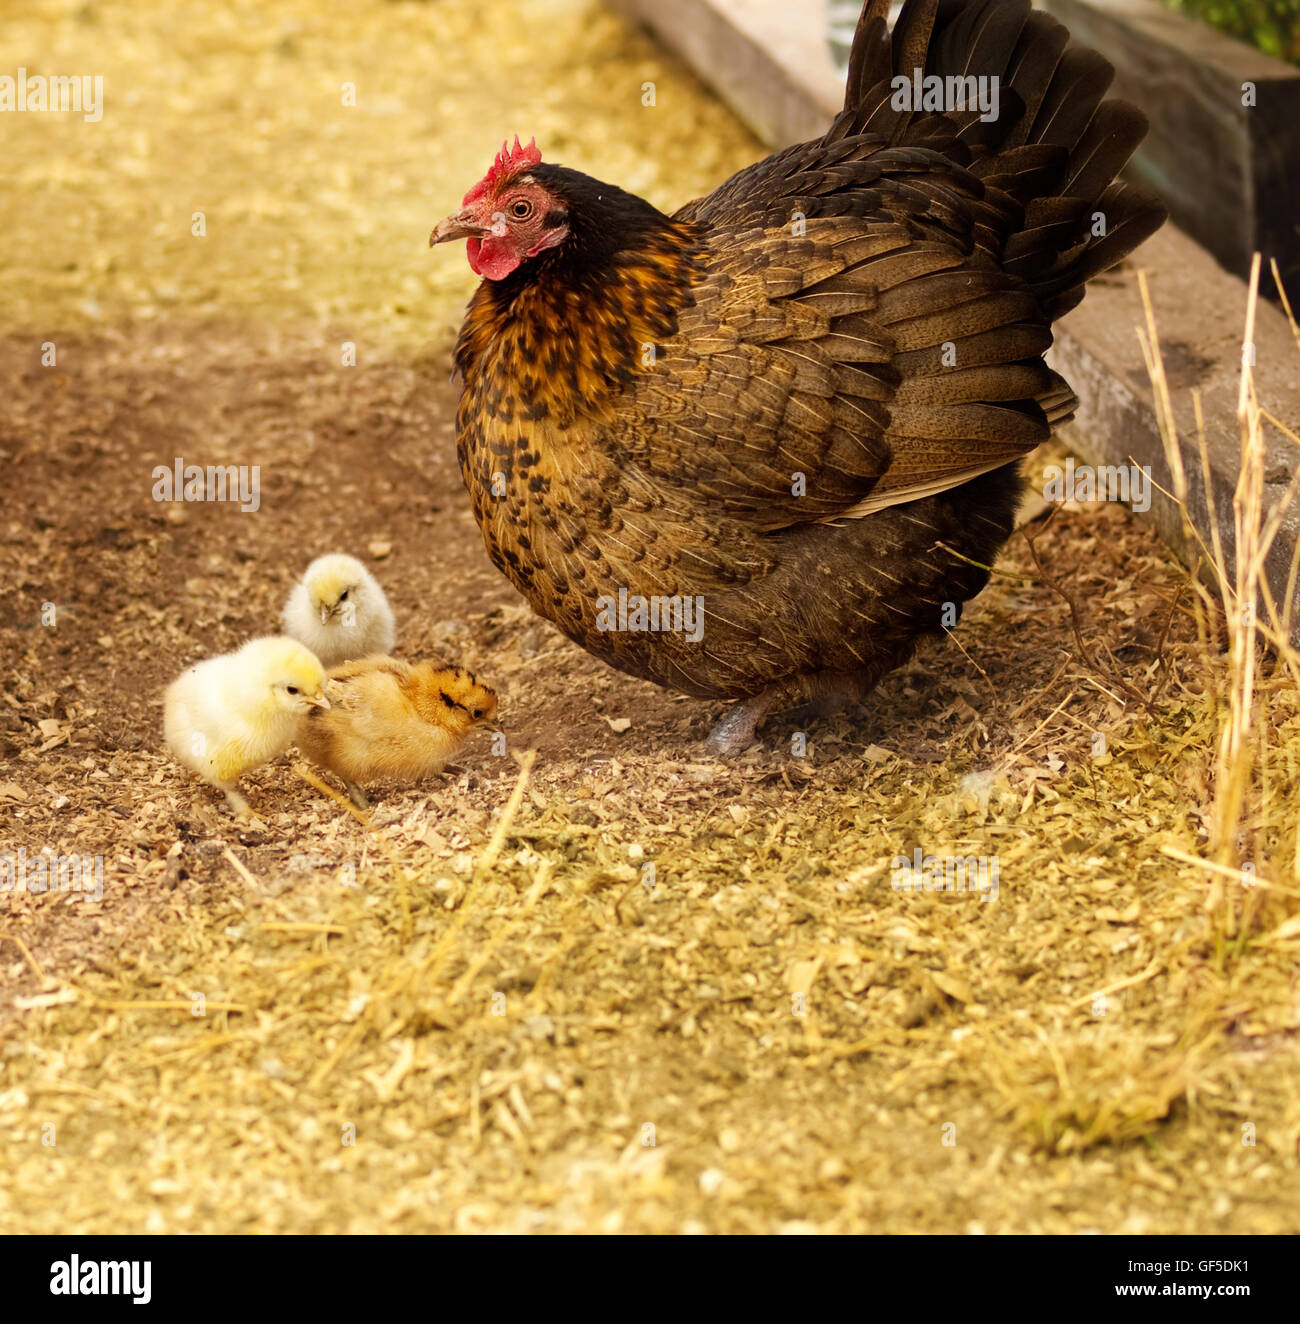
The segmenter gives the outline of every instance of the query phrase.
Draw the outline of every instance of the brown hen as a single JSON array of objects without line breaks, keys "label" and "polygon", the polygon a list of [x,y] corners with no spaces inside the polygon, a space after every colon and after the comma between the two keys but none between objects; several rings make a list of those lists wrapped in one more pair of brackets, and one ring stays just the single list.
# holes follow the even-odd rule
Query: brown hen
[{"label": "brown hen", "polygon": [[[541,159],[535,146],[507,148],[430,241],[468,238],[470,264],[485,278],[471,301],[455,353],[464,384],[458,411],[459,462],[491,558],[537,610],[590,652],[623,670],[698,697],[743,699],[710,737],[717,751],[742,749],[767,711],[808,701],[861,698],[924,637],[952,625],[1011,531],[1020,485],[1016,462],[1075,409],[1070,386],[1043,363],[1052,321],[1081,300],[1085,282],[1123,257],[1163,222],[1163,205],[1117,176],[1146,131],[1138,109],[1104,97],[1114,71],[1096,52],[1068,45],[1064,27],[1023,0],[909,0],[890,34],[886,0],[868,0],[855,34],[844,109],[822,138],[775,153],[669,217],[629,193]],[[909,108],[901,86],[927,88],[916,71],[948,78],[949,110]],[[998,114],[982,113],[957,77],[996,80]]]}]

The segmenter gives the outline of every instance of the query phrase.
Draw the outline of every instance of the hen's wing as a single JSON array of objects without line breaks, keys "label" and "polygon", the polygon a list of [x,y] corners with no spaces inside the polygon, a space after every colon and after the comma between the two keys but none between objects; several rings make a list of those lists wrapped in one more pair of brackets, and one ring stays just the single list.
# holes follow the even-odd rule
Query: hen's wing
[{"label": "hen's wing", "polygon": [[[692,303],[624,403],[617,433],[604,439],[662,486],[693,493],[758,531],[864,514],[949,489],[1032,450],[1077,403],[1067,384],[1042,362],[1052,319],[1080,299],[1085,279],[1109,266],[1159,225],[1164,209],[1131,186],[1111,183],[1145,130],[1139,111],[1103,98],[1112,71],[1093,52],[1064,50],[1064,28],[1022,0],[991,0],[966,6],[911,0],[891,40],[875,0],[859,24],[844,111],[823,139],[787,149],[745,170],[676,216],[699,227],[706,248]],[[1000,79],[1000,117],[986,122],[977,109],[946,114],[896,111],[890,79],[914,67]]]},{"label": "hen's wing", "polygon": [[[637,380],[627,444],[634,458],[661,481],[686,478],[705,498],[763,528],[856,514],[941,491],[1014,459],[1049,436],[1049,423],[1073,406],[1067,387],[1038,357],[1052,342],[1046,319],[1023,280],[1002,271],[972,244],[973,219],[981,203],[979,186],[965,171],[930,152],[851,139],[830,145],[803,172],[791,173],[779,159],[752,184],[767,194],[764,214],[723,220],[713,199],[696,216],[708,224],[708,273],[650,371]],[[850,185],[837,187],[837,164],[830,156],[852,166]]]}]

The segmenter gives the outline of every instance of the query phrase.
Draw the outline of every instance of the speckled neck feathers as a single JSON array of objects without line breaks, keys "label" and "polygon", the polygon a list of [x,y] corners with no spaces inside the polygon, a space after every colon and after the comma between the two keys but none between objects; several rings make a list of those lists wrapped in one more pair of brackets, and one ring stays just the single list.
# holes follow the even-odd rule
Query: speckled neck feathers
[{"label": "speckled neck feathers", "polygon": [[699,270],[699,246],[694,227],[664,215],[641,199],[568,168],[543,165],[529,172],[568,207],[570,234],[562,244],[523,264],[502,281],[485,280],[472,300],[457,343],[455,361],[471,397],[504,423],[546,419],[563,428],[581,414],[598,414],[635,372],[653,367],[653,346],[675,333],[678,311],[692,300],[691,286]]}]

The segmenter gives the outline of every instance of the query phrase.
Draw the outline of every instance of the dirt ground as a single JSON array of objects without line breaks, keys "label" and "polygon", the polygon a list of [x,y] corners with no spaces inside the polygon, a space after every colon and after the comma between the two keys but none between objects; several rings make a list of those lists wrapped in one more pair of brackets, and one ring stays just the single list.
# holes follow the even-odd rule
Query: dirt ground
[{"label": "dirt ground", "polygon": [[[90,147],[67,128],[22,124],[15,149],[26,201],[0,201],[0,223],[30,240],[13,250],[0,353],[0,851],[103,856],[104,896],[0,894],[0,1231],[1294,1231],[1300,1229],[1296,826],[1281,813],[1260,821],[1252,850],[1267,878],[1229,933],[1206,909],[1209,875],[1166,854],[1202,846],[1212,790],[1212,702],[1184,575],[1141,522],[1117,506],[1068,507],[1029,527],[1043,570],[1018,534],[956,635],[887,680],[864,710],[802,725],[797,714],[769,724],[763,747],[721,764],[699,745],[723,706],[682,699],[606,669],[533,615],[487,561],[456,471],[448,348],[470,280],[459,255],[420,252],[429,227],[477,177],[504,131],[554,129],[563,157],[668,203],[698,191],[759,152],[723,109],[643,37],[583,3],[361,4],[339,15],[244,6],[242,24],[201,10],[44,4],[5,38],[74,67],[110,33],[127,120]],[[281,759],[245,780],[259,820],[242,825],[162,751],[160,691],[186,664],[273,629],[295,575],[325,549],[362,555],[391,595],[403,657],[436,655],[470,666],[499,690],[504,750],[479,735],[442,779],[381,795],[366,828]],[[384,107],[343,146],[304,148],[315,113],[277,92],[277,60],[334,89],[342,50]],[[260,507],[154,501],[152,470],[185,462],[260,465]],[[914,852],[996,859],[997,898],[893,890],[890,860]],[[231,146],[202,158],[212,194],[245,228],[194,255],[185,173],[199,133]],[[1300,702],[1281,686],[1269,691],[1271,804],[1295,804],[1300,773]],[[163,85],[193,108],[173,132],[129,120]],[[158,51],[189,48],[199,86],[173,85]],[[658,85],[660,121],[617,87]],[[153,235],[147,216],[179,218],[182,237]],[[522,49],[521,29],[545,12],[547,28]],[[343,169],[338,198],[312,191]]]}]

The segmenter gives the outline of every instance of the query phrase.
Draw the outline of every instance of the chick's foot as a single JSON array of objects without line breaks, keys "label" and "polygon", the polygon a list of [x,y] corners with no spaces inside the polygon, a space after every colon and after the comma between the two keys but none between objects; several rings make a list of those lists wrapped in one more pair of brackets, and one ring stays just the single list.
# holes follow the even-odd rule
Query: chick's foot
[{"label": "chick's foot", "polygon": [[228,804],[233,815],[237,818],[247,818],[252,816],[252,810],[247,800],[233,787],[223,786],[222,789],[226,796]]}]

